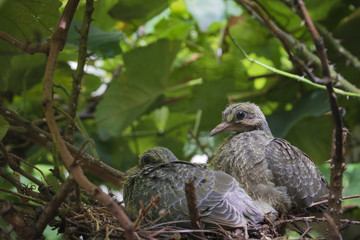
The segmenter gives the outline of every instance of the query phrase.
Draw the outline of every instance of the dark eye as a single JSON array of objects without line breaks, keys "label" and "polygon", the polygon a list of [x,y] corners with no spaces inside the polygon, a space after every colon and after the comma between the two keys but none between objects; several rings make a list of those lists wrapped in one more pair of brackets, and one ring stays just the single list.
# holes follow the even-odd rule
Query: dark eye
[{"label": "dark eye", "polygon": [[245,112],[243,111],[239,111],[236,113],[236,117],[238,120],[242,120],[245,116]]}]

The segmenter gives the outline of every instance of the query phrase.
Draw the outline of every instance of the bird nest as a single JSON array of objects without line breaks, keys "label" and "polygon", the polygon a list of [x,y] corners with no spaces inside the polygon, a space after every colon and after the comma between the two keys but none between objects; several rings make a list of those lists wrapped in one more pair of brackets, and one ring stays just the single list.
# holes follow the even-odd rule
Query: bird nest
[{"label": "bird nest", "polygon": [[[162,223],[152,222],[144,216],[134,222],[134,226],[138,222],[143,224],[137,226],[134,233],[137,239],[187,239],[191,238],[200,239],[244,239],[247,233],[250,239],[273,239],[281,235],[275,229],[270,223],[264,223],[261,225],[248,225],[247,230],[243,229],[226,229],[214,223],[210,229],[192,229],[177,227],[181,221],[166,222]],[[59,232],[64,234],[67,239],[120,239],[124,238],[124,229],[120,227],[119,223],[112,213],[107,208],[97,203],[93,205],[85,205],[78,207],[77,211],[69,211],[68,214],[63,215],[60,220],[53,222],[51,226],[59,229]]]}]

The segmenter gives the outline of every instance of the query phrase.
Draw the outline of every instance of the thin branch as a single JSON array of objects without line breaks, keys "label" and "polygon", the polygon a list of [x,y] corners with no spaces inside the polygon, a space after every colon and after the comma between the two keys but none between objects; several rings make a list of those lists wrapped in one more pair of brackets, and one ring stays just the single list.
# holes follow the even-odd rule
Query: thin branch
[{"label": "thin branch", "polygon": [[[294,217],[286,219],[281,219],[273,223],[275,227],[276,226],[286,223],[303,222],[326,222],[328,221],[325,217],[317,218],[315,216],[311,216],[309,217]],[[343,223],[349,224],[360,225],[360,221],[355,221],[347,219],[340,219],[340,222]]]},{"label": "thin branch", "polygon": [[337,51],[346,58],[346,62],[348,62],[352,64],[359,72],[360,68],[360,60],[344,47],[340,42],[340,40],[334,38],[334,37],[331,32],[327,31],[327,29],[320,24],[316,24],[316,26],[319,31],[323,37],[325,37],[328,42],[332,45],[333,49]]},{"label": "thin branch", "polygon": [[[19,159],[25,163],[32,166],[32,165],[28,163],[19,157],[13,154],[10,154],[6,149],[2,142],[0,144],[0,148],[3,153],[6,160],[11,169],[15,172],[17,172],[28,179],[33,182],[39,186],[39,190],[44,194],[48,194],[48,192],[44,189],[48,189],[53,195],[55,192],[51,186],[49,185],[46,186],[45,184],[36,178],[26,171],[22,169],[19,165],[13,158],[15,157],[18,159]],[[46,179],[44,175],[43,175],[45,182],[46,180]]]},{"label": "thin branch", "polygon": [[238,0],[238,2],[240,2],[245,5],[249,8],[260,17],[270,31],[279,39],[288,55],[290,60],[295,64],[297,65],[308,75],[312,82],[317,83],[321,83],[321,79],[320,79],[312,73],[312,71],[302,60],[298,58],[292,53],[290,45],[289,45],[287,40],[284,36],[280,30],[271,20],[267,18],[261,9],[258,5],[253,3],[253,2],[246,0]]},{"label": "thin branch", "polygon": [[73,121],[70,120],[72,119],[75,121],[78,103],[78,99],[80,95],[82,83],[82,80],[84,76],[84,67],[86,62],[87,54],[87,49],[88,35],[90,27],[92,13],[94,9],[93,4],[93,0],[87,0],[86,2],[84,15],[81,29],[80,30],[80,35],[78,55],[77,67],[73,75],[72,89],[68,105],[70,119],[67,119],[66,123],[65,134],[65,138],[68,142],[73,143],[75,142],[74,135],[74,131],[75,127]]},{"label": "thin branch", "polygon": [[7,223],[12,226],[12,227],[14,231],[21,239],[25,239],[30,238],[31,240],[36,233],[36,231],[32,227],[27,224],[24,218],[15,208],[12,202],[6,201],[8,202],[0,202],[0,214],[5,221]]},{"label": "thin branch", "polygon": [[306,236],[308,236],[308,234],[312,229],[312,227],[307,226],[307,229],[303,232],[299,238],[302,239]]},{"label": "thin branch", "polygon": [[[70,121],[72,124],[72,128],[74,128],[75,127],[79,132],[83,138],[85,142],[87,142],[94,156],[98,157],[98,155],[95,148],[95,144],[93,140],[94,139],[89,139],[89,135],[86,131],[85,127],[82,124],[81,120],[77,116],[77,121],[73,118],[65,111],[58,107],[54,106],[54,110],[55,109],[61,113],[66,117],[67,123],[66,125],[68,126]],[[74,139],[72,134],[71,136],[71,138],[69,134],[69,136],[65,136],[65,139],[68,139],[70,144]]]},{"label": "thin branch", "polygon": [[[230,32],[228,32],[230,38],[238,49],[242,52],[246,59],[253,63],[254,63],[263,67],[273,72],[286,77],[297,80],[302,82],[320,89],[327,89],[327,87],[323,85],[315,83],[304,77],[286,72],[267,65],[251,58],[245,51],[235,40],[232,36]],[[335,92],[335,93],[346,96],[356,97],[360,98],[360,94],[351,92],[346,92],[342,90],[337,88],[333,88]]]},{"label": "thin branch", "polygon": [[[18,160],[31,167],[32,168],[33,168],[39,172],[43,178],[44,180],[47,184],[46,188],[47,187],[51,187],[51,185],[48,181],[44,173],[37,167],[32,164],[31,164],[23,159],[16,155],[11,153],[10,156],[17,159]],[[37,179],[32,180],[32,179],[29,178],[27,179],[31,180],[36,184],[40,186],[42,182]],[[46,185],[42,184],[43,185],[45,186]]]},{"label": "thin branch", "polygon": [[[45,147],[51,151],[53,150],[52,139],[50,134],[42,129],[34,125],[29,121],[20,117],[17,113],[5,107],[4,105],[0,104],[0,113],[9,123],[12,127],[16,127],[21,126],[18,130],[19,137],[32,140],[38,144]],[[93,174],[97,176],[118,186],[121,186],[121,181],[123,178],[124,174],[120,171],[111,167],[108,165],[86,153],[79,154],[79,149],[67,142],[65,142],[66,147],[67,147],[73,156],[79,155],[79,161],[82,166]],[[9,131],[13,131],[10,128]]]},{"label": "thin branch", "polygon": [[[194,182],[194,178],[189,178],[185,183],[185,191],[187,202],[190,217],[191,225],[192,229],[202,229],[201,217],[197,204],[196,192]],[[196,235],[201,238],[205,238],[205,234],[201,232],[197,234]]]},{"label": "thin branch", "polygon": [[55,144],[69,173],[74,177],[75,181],[93,197],[99,201],[113,213],[125,231],[125,239],[133,239],[133,234],[132,223],[123,210],[111,197],[103,192],[100,188],[89,181],[84,174],[81,167],[77,164],[73,165],[74,159],[61,136],[54,117],[53,111],[52,86],[55,67],[59,53],[63,48],[65,44],[70,24],[75,12],[77,6],[80,0],[69,0],[66,5],[58,26],[52,38],[49,40],[50,48],[49,56],[47,62],[44,76],[43,95],[43,106],[45,115],[49,129]]},{"label": "thin branch", "polygon": [[20,193],[14,192],[5,188],[1,187],[0,186],[0,191],[8,193],[18,197],[22,199],[24,199],[39,203],[40,204],[45,205],[48,203],[38,198],[35,198],[31,196],[28,196],[31,194],[27,193],[26,193],[27,195],[22,194]]},{"label": "thin branch", "polygon": [[[311,71],[302,61],[291,54],[290,47],[295,51],[297,55],[306,60],[306,62],[311,62],[318,68],[322,67],[319,58],[315,55],[302,43],[292,35],[284,31],[277,26],[265,16],[256,4],[246,0],[237,0],[235,1],[242,5],[254,16],[263,24],[269,27],[268,28],[280,41],[283,45],[285,50],[289,50],[287,52],[291,61],[295,64],[300,66],[309,76],[312,80],[311,76],[313,75]],[[341,74],[337,73],[334,69],[330,69],[331,75],[333,78],[347,90],[354,93],[360,93],[360,89],[355,86],[342,77]],[[320,80],[317,77],[316,80]]]},{"label": "thin branch", "polygon": [[6,166],[8,163],[10,156],[4,144],[2,143],[4,142],[0,142],[0,149],[3,153],[4,154],[4,158],[1,161],[1,167]]},{"label": "thin branch", "polygon": [[295,2],[297,7],[301,13],[303,19],[312,37],[316,47],[318,55],[321,61],[323,77],[327,90],[332,114],[335,126],[333,143],[333,147],[331,165],[329,204],[329,217],[328,226],[329,230],[327,236],[328,239],[339,239],[340,237],[338,233],[340,228],[340,221],[342,213],[341,204],[343,172],[345,171],[345,164],[343,154],[344,153],[343,148],[344,143],[343,140],[343,131],[342,122],[338,107],[337,99],[332,85],[333,83],[329,69],[327,56],[323,40],[319,34],[309,14],[303,1],[301,0],[296,0]]},{"label": "thin branch", "polygon": [[40,45],[36,44],[24,43],[23,42],[4,32],[0,30],[0,39],[2,39],[15,47],[29,54],[42,53],[48,54],[49,50],[49,46],[48,43],[47,43]]},{"label": "thin branch", "polygon": [[64,201],[66,197],[71,191],[75,185],[76,183],[73,179],[72,177],[69,177],[62,186],[61,188],[51,200],[47,206],[45,208],[39,217],[35,225],[36,233],[36,235],[32,238],[34,239],[38,239],[42,234],[45,228],[48,224],[54,217],[56,213],[56,212],[60,206]]},{"label": "thin branch", "polygon": [[14,186],[18,191],[23,192],[24,192],[24,188],[20,182],[21,181],[19,181],[12,176],[14,175],[11,175],[8,173],[2,168],[0,168],[0,176],[5,180]]},{"label": "thin branch", "polygon": [[[360,195],[350,195],[352,196],[348,196],[342,197],[342,200],[357,198],[360,198]],[[323,204],[328,202],[328,198],[327,200],[323,200],[323,201],[316,202],[312,204],[311,204],[310,208],[311,207]]]},{"label": "thin branch", "polygon": [[144,208],[143,208],[139,211],[139,215],[137,219],[134,221],[133,226],[134,231],[136,231],[140,225],[141,221],[145,218],[149,211],[152,207],[156,206],[157,202],[160,201],[161,197],[160,196],[154,197],[152,195],[149,204]]},{"label": "thin branch", "polygon": [[199,147],[203,154],[205,154],[208,159],[210,158],[210,155],[207,153],[206,148],[206,147],[202,145],[197,135],[196,137],[193,132],[194,131],[189,130],[189,132],[191,136],[194,140],[197,146]]}]

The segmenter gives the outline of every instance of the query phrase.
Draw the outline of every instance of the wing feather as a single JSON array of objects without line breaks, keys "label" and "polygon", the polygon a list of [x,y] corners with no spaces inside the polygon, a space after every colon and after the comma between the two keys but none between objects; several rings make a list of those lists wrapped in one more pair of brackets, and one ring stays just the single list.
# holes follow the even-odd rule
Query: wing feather
[{"label": "wing feather", "polygon": [[265,148],[265,158],[268,163],[268,167],[272,171],[274,178],[274,182],[276,186],[285,186],[289,195],[291,198],[293,203],[299,207],[309,207],[314,202],[324,200],[328,193],[328,184],[311,159],[304,153],[297,148],[291,145],[290,143],[283,139],[274,138]]},{"label": "wing feather", "polygon": [[140,208],[140,199],[145,207],[148,204],[151,196],[161,196],[161,200],[157,203],[158,209],[153,208],[147,217],[151,220],[155,220],[159,217],[157,213],[159,209],[166,209],[167,213],[161,220],[162,222],[186,219],[189,219],[189,215],[184,188],[186,180],[191,177],[195,177],[195,187],[198,207],[204,221],[216,222],[224,226],[233,227],[241,227],[245,226],[247,221],[258,222],[263,219],[263,214],[260,209],[239,185],[235,179],[225,173],[207,169],[197,165],[185,162],[171,162],[169,163],[147,167],[133,175],[129,176],[124,188],[124,200],[127,212],[132,219],[135,219]]}]

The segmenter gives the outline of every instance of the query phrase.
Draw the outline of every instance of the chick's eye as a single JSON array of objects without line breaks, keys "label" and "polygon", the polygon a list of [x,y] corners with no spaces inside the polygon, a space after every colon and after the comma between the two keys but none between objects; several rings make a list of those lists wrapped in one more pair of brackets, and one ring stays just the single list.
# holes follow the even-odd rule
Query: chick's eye
[{"label": "chick's eye", "polygon": [[238,120],[242,120],[245,116],[245,112],[241,111],[239,111],[236,113],[236,117]]}]

